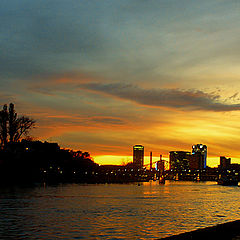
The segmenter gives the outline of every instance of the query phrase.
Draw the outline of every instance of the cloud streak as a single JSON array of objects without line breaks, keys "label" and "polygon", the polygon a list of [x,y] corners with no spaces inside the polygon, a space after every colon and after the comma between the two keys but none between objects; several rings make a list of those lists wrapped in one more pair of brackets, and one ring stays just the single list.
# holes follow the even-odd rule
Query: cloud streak
[{"label": "cloud streak", "polygon": [[179,109],[188,110],[203,110],[220,112],[229,111],[235,111],[240,110],[240,104],[231,104],[221,103],[220,99],[220,95],[213,93],[206,93],[202,91],[198,90],[192,90],[170,89],[145,89],[135,85],[130,84],[116,83],[111,84],[91,83],[81,84],[80,87],[89,90],[105,94],[122,99],[129,100],[142,105],[153,107],[163,107]]}]

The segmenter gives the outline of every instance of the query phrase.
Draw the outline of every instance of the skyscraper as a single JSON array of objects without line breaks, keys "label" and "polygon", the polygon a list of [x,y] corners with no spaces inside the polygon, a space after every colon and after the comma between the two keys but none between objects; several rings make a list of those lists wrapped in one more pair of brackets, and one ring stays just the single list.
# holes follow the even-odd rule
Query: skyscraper
[{"label": "skyscraper", "polygon": [[141,145],[136,145],[134,146],[133,147],[133,164],[135,168],[139,169],[143,168],[144,162],[144,147]]},{"label": "skyscraper", "polygon": [[204,160],[203,167],[206,168],[207,154],[207,146],[202,144],[195,144],[197,145],[193,145],[192,148],[192,154],[200,153],[203,157],[203,162]]}]

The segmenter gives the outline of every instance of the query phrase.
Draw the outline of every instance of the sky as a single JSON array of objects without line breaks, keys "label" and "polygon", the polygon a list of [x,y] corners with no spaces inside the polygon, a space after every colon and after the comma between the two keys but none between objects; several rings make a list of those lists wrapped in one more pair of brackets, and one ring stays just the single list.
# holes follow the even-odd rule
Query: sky
[{"label": "sky", "polygon": [[30,133],[36,139],[59,143],[61,147],[90,152],[95,162],[102,164],[120,164],[132,161],[132,145],[141,144],[145,146],[145,162],[149,163],[149,151],[153,152],[154,159],[158,159],[161,153],[166,160],[171,150],[191,151],[192,144],[205,143],[208,148],[207,166],[218,166],[220,156],[232,157],[232,162],[240,163],[240,66],[240,0],[204,0],[200,1],[190,0],[100,0],[50,0],[46,1],[18,0],[0,0],[0,106],[13,101],[18,114],[33,117],[37,121],[36,128]]}]

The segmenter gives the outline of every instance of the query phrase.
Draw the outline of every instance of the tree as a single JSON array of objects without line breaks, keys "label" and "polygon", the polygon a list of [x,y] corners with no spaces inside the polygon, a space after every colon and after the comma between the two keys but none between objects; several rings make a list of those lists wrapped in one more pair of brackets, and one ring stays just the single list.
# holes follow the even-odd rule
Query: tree
[{"label": "tree", "polygon": [[7,105],[5,104],[2,111],[0,111],[0,135],[1,145],[6,145],[7,141],[7,124],[8,118]]},{"label": "tree", "polygon": [[3,106],[3,110],[0,111],[0,136],[1,146],[5,146],[8,142],[16,142],[20,140],[23,135],[27,135],[30,130],[34,127],[36,121],[28,117],[22,116],[18,117],[16,112],[15,111],[13,102],[9,104],[9,109],[7,109],[7,105],[6,104]]}]

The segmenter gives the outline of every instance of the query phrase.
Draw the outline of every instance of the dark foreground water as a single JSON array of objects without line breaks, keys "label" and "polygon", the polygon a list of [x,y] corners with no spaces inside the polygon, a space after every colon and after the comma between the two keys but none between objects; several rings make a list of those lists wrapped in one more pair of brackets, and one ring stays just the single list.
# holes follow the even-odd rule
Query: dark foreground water
[{"label": "dark foreground water", "polygon": [[5,188],[0,189],[0,239],[151,239],[158,238],[220,223],[240,219],[240,188],[219,186],[214,182],[197,183],[189,182],[171,182],[167,181],[165,185],[160,185],[156,182],[144,183],[139,186],[136,184],[108,184],[84,185],[70,184],[54,186],[44,186],[33,188]]}]

